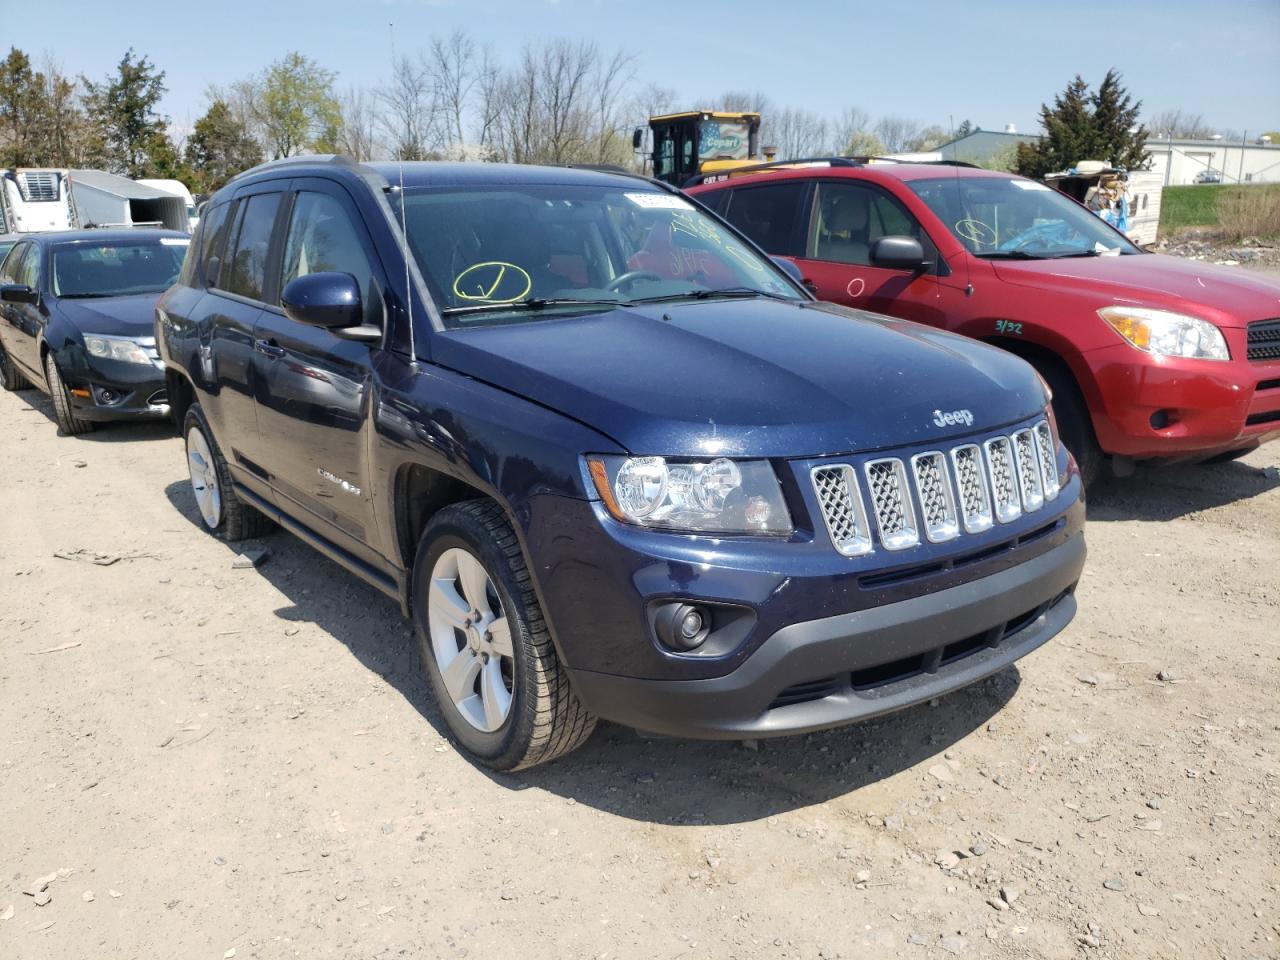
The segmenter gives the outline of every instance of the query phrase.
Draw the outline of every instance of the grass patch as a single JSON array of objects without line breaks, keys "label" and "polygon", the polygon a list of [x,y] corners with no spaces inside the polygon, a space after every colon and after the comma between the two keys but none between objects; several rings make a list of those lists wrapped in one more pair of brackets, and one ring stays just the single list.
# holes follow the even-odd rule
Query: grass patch
[{"label": "grass patch", "polygon": [[1189,228],[1201,228],[1220,233],[1224,239],[1238,239],[1248,236],[1271,237],[1280,229],[1280,184],[1236,185],[1222,184],[1218,185],[1189,185],[1165,187],[1162,196],[1159,232],[1161,236],[1170,236]]}]

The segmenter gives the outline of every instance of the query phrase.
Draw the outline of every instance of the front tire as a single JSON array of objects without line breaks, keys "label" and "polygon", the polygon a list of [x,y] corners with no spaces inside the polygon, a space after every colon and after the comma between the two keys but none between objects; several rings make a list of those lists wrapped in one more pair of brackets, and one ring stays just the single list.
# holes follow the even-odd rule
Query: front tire
[{"label": "front tire", "polygon": [[59,428],[63,434],[72,436],[85,434],[94,429],[94,422],[76,416],[71,402],[69,392],[61,376],[54,353],[50,351],[45,355],[44,362],[47,383],[55,414],[55,419]]},{"label": "front tire", "polygon": [[1104,455],[1097,441],[1087,405],[1074,379],[1069,373],[1055,365],[1036,365],[1051,388],[1053,396],[1052,404],[1061,439],[1076,461],[1083,484],[1087,490],[1094,482],[1104,461]]},{"label": "front tire", "polygon": [[510,771],[548,762],[579,747],[593,732],[596,720],[576,696],[547,629],[519,543],[500,507],[492,501],[477,500],[444,507],[434,516],[421,537],[415,561],[412,588],[413,617],[424,664],[436,700],[452,734],[475,759],[494,770]]},{"label": "front tire", "polygon": [[14,362],[4,350],[3,346],[0,346],[0,385],[4,390],[13,392],[30,388],[32,385],[22,373]]},{"label": "front tire", "polygon": [[273,521],[241,500],[235,492],[228,466],[215,440],[199,405],[194,403],[187,411],[183,429],[190,480],[198,511],[205,529],[228,542],[262,536],[274,529]]}]

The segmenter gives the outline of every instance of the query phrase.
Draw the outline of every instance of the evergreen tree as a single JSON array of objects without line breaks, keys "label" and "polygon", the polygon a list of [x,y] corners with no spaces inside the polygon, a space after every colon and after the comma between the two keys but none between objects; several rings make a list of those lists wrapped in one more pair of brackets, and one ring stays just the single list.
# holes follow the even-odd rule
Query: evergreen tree
[{"label": "evergreen tree", "polygon": [[976,129],[966,117],[954,131],[954,138],[957,139],[965,137],[976,131]]},{"label": "evergreen tree", "polygon": [[1125,169],[1142,169],[1149,160],[1145,147],[1147,131],[1136,121],[1142,102],[1133,102],[1121,84],[1119,72],[1113,69],[1107,73],[1097,92],[1093,94],[1083,78],[1077,75],[1062,93],[1055,96],[1053,107],[1043,104],[1040,113],[1044,135],[1038,143],[1019,143],[1015,165],[1016,172],[1025,176],[1039,178],[1048,173],[1073,167],[1082,160],[1100,160]]},{"label": "evergreen tree", "polygon": [[195,192],[213,192],[233,176],[261,162],[263,158],[262,149],[243,120],[239,119],[225,100],[218,98],[213,101],[204,115],[196,122],[186,147],[185,160],[193,175]]},{"label": "evergreen tree", "polygon": [[157,71],[145,56],[136,58],[131,48],[126,52],[114,74],[97,84],[83,77],[86,109],[95,129],[94,149],[97,161],[113,172],[134,178],[172,175],[175,164],[175,152],[168,135],[166,122],[155,110],[166,90],[163,71]]},{"label": "evergreen tree", "polygon": [[40,80],[32,68],[29,57],[18,48],[11,48],[9,54],[0,64],[0,167],[40,166],[38,135],[42,96]]}]

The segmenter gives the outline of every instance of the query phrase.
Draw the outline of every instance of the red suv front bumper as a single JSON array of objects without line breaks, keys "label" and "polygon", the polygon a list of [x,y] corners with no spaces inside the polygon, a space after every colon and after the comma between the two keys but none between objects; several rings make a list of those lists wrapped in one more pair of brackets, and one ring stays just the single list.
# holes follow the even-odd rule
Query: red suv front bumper
[{"label": "red suv front bumper", "polygon": [[1104,452],[1138,459],[1201,456],[1249,447],[1280,438],[1280,361],[1263,363],[1233,358],[1244,354],[1243,334],[1239,346],[1231,342],[1233,359],[1226,361],[1194,360],[1149,356],[1124,343],[1085,353],[1098,393],[1090,404],[1096,436]]}]

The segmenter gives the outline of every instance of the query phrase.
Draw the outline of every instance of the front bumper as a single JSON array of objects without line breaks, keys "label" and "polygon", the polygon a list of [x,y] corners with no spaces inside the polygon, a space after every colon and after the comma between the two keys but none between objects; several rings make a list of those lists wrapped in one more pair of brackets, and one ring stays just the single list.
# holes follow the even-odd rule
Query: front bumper
[{"label": "front bumper", "polygon": [[70,394],[70,400],[76,416],[86,420],[105,421],[162,419],[168,416],[170,410],[163,367],[156,358],[151,364],[132,363],[90,356],[80,348],[60,355],[60,370]]},{"label": "front bumper", "polygon": [[1080,532],[1049,551],[1004,572],[917,597],[856,612],[793,624],[772,634],[740,666],[725,676],[696,680],[639,679],[583,670],[571,671],[574,688],[590,710],[609,720],[663,735],[708,739],[754,738],[795,734],[828,728],[888,713],[956,690],[1003,669],[1049,640],[1069,623],[1077,609],[1073,593],[1087,553]]},{"label": "front bumper", "polygon": [[1125,343],[1086,353],[1085,358],[1093,371],[1102,409],[1093,418],[1099,444],[1106,453],[1139,459],[1204,457],[1220,452],[1257,446],[1280,437],[1280,363],[1261,363],[1238,359],[1222,362],[1144,356]]}]

